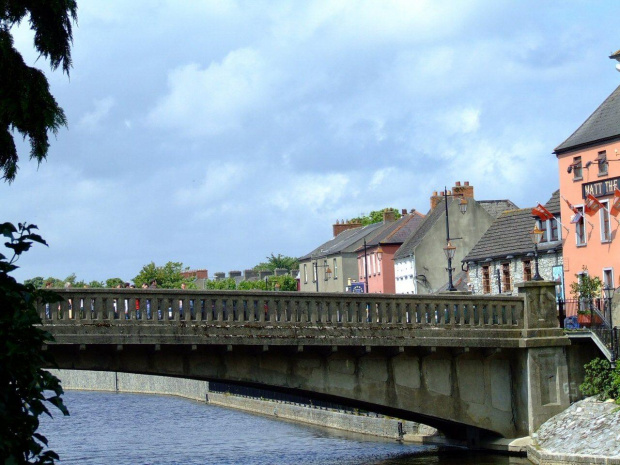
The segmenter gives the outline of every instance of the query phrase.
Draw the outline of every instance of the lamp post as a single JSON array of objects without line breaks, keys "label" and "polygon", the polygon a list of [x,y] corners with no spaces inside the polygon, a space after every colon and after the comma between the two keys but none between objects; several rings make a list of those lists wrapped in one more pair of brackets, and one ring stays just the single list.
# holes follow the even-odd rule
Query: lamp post
[{"label": "lamp post", "polygon": [[532,279],[535,281],[540,281],[544,279],[539,275],[538,254],[538,245],[542,238],[544,231],[540,229],[535,225],[534,229],[530,233],[531,240],[534,244],[535,269],[535,274]]},{"label": "lamp post", "polygon": [[615,290],[613,287],[608,284],[603,290],[603,294],[605,298],[605,302],[608,314],[608,322],[611,329],[611,360],[610,360],[612,368],[615,368],[617,357],[618,348],[617,333],[617,328],[613,327],[612,312],[612,301]]},{"label": "lamp post", "polygon": [[364,237],[363,241],[364,253],[364,261],[365,281],[365,293],[369,293],[368,286],[368,274],[367,253],[367,247],[366,240]]},{"label": "lamp post", "polygon": [[[446,220],[446,247],[443,248],[448,261],[448,291],[457,291],[453,284],[452,273],[455,270],[452,267],[452,259],[454,258],[456,247],[451,244],[449,225],[448,197],[456,197],[458,196],[448,195],[447,190],[447,186],[445,186],[444,191],[445,214]],[[461,197],[459,203],[460,213],[465,214],[467,210],[467,200]]]},{"label": "lamp post", "polygon": [[318,282],[319,282],[318,268],[325,268],[325,281],[329,280],[331,278],[332,272],[332,271],[327,264],[322,265],[318,265],[318,257],[317,257],[314,262],[314,272],[316,288],[316,292],[319,292],[319,286]]}]

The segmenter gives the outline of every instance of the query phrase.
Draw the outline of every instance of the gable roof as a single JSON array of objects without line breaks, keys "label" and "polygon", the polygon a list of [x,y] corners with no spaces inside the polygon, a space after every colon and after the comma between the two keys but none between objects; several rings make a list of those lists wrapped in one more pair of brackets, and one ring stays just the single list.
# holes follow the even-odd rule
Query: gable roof
[{"label": "gable roof", "polygon": [[374,235],[370,241],[367,241],[367,246],[376,246],[380,244],[402,244],[420,225],[426,216],[416,211],[412,212],[412,213],[404,215],[395,222],[388,223],[386,227],[380,230]]},{"label": "gable roof", "polygon": [[352,252],[357,248],[355,243],[374,232],[385,225],[383,222],[379,222],[365,226],[344,231],[334,238],[322,244],[314,250],[298,259],[300,261],[306,260],[318,255],[322,257],[345,252]]},{"label": "gable roof", "polygon": [[554,154],[558,154],[590,144],[620,137],[620,85],[614,91],[590,116],[577,130],[555,149]]},{"label": "gable roof", "polygon": [[[532,229],[535,221],[532,216],[531,209],[517,209],[504,212],[500,217],[496,219],[474,247],[466,256],[463,260],[464,262],[484,260],[488,258],[494,259],[499,258],[504,258],[510,255],[525,255],[534,251],[534,247],[529,233]],[[555,242],[547,242],[539,244],[539,251],[545,251],[549,249],[559,248],[563,247],[561,241]]]},{"label": "gable roof", "polygon": [[[437,221],[445,216],[445,199],[442,199],[426,216],[416,230],[401,246],[394,255],[394,260],[400,259],[412,255],[415,249],[422,241],[428,232]],[[451,196],[448,200],[448,209],[455,199]]]},{"label": "gable roof", "polygon": [[498,218],[503,212],[509,210],[518,209],[519,207],[511,201],[507,199],[502,200],[485,200],[477,201],[479,205],[483,207],[494,219]]},{"label": "gable roof", "polygon": [[547,210],[552,213],[557,217],[561,216],[560,215],[561,208],[560,207],[560,191],[559,189],[554,192],[553,193],[551,197],[545,205],[544,205]]}]

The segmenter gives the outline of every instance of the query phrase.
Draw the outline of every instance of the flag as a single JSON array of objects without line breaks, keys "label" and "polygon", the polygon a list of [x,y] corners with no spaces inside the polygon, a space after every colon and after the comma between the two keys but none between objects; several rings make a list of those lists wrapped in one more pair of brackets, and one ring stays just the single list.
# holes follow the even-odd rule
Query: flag
[{"label": "flag", "polygon": [[541,221],[545,221],[554,218],[554,215],[542,205],[540,203],[535,207],[531,211],[533,216],[537,216]]},{"label": "flag", "polygon": [[604,209],[604,205],[599,201],[591,194],[588,194],[588,195],[585,200],[585,213],[591,216],[597,213],[600,208],[603,207]]},{"label": "flag", "polygon": [[616,189],[615,187],[614,196],[612,200],[612,204],[611,211],[612,209],[612,214],[616,215],[620,210],[620,191],[617,187]]},{"label": "flag", "polygon": [[570,222],[571,224],[575,224],[579,223],[583,216],[581,212],[577,211],[571,216],[571,220]]},{"label": "flag", "polygon": [[578,209],[571,204],[567,199],[563,198],[566,203],[567,204],[569,209],[576,215],[579,213],[580,213]]}]

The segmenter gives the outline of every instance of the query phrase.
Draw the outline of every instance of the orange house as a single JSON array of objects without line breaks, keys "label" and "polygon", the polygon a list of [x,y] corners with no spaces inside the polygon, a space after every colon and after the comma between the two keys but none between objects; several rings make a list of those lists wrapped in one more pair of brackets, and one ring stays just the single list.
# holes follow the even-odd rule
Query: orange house
[{"label": "orange house", "polygon": [[619,211],[613,208],[614,201],[620,199],[614,196],[616,189],[620,187],[620,85],[572,135],[556,148],[554,152],[558,159],[561,201],[561,217],[565,228],[562,235],[566,238],[563,248],[565,287],[570,297],[570,285],[578,279],[576,275],[586,272],[591,276],[598,276],[603,282],[604,287],[618,287],[620,275],[620,262]]}]

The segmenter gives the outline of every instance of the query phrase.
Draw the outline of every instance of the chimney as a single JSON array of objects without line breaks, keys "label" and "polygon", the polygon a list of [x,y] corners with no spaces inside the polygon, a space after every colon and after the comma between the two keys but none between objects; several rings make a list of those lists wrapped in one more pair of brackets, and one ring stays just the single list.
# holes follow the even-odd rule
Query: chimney
[{"label": "chimney", "polygon": [[401,210],[401,215],[403,216],[407,215],[407,210],[408,209],[404,208],[402,209]]},{"label": "chimney", "polygon": [[434,191],[433,194],[430,199],[430,207],[432,211],[443,199],[444,197],[444,193],[445,192],[441,191],[439,196],[437,191]]},{"label": "chimney", "polygon": [[[461,182],[457,181],[452,189],[447,191],[447,195],[460,196],[464,198],[474,198],[474,187],[470,185],[468,181],[465,181],[461,186]],[[440,190],[439,195],[436,190],[430,200],[431,210],[435,208],[439,202],[440,203],[444,196],[444,192]]]},{"label": "chimney", "polygon": [[347,220],[346,224],[344,220],[340,221],[337,220],[335,224],[333,224],[333,236],[335,237],[339,235],[341,233],[347,230],[357,228],[362,226],[362,224],[360,223],[348,221]]},{"label": "chimney", "polygon": [[393,222],[395,221],[395,214],[394,210],[387,208],[383,210],[383,221],[384,223]]},{"label": "chimney", "polygon": [[452,189],[455,195],[462,195],[463,198],[469,198],[473,199],[474,197],[474,187],[470,185],[468,181],[465,181],[463,186],[462,187],[460,182],[456,182],[454,187]]}]

